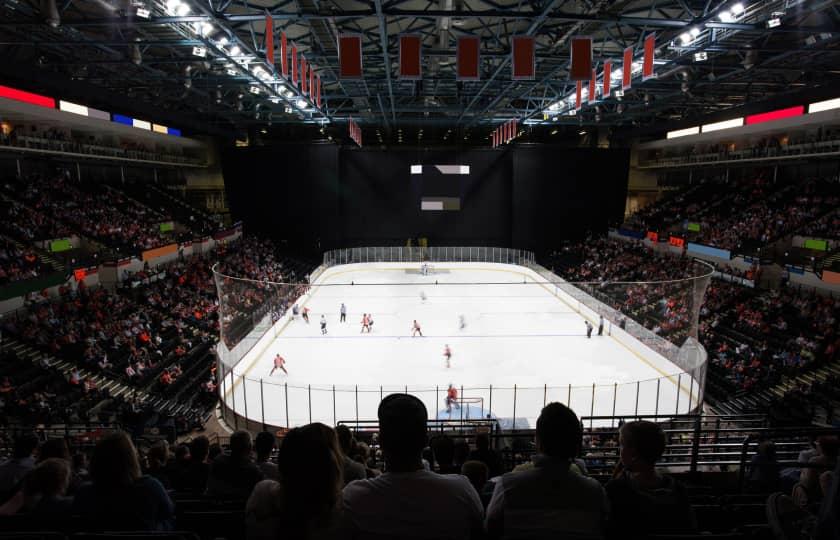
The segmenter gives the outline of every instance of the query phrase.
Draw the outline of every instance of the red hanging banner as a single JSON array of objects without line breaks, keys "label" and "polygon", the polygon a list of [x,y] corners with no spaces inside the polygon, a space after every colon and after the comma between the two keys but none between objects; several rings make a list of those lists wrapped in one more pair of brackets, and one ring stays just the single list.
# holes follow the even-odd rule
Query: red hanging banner
[{"label": "red hanging banner", "polygon": [[361,35],[357,34],[341,34],[338,39],[339,65],[339,77],[343,79],[360,79],[363,77],[362,72],[363,67]]},{"label": "red hanging banner", "polygon": [[606,99],[610,96],[611,74],[612,66],[612,62],[608,60],[604,62],[603,71],[603,80],[602,99]]},{"label": "red hanging banner", "polygon": [[399,36],[399,78],[405,80],[418,80],[422,78],[422,37],[418,34],[404,34]]},{"label": "red hanging banner", "polygon": [[535,75],[535,38],[531,36],[513,36],[511,39],[512,45],[511,50],[512,80],[533,80]]},{"label": "red hanging banner", "polygon": [[480,38],[472,36],[462,36],[457,38],[456,53],[456,79],[462,81],[475,81],[480,80],[480,74],[479,70],[480,64]]},{"label": "red hanging banner", "polygon": [[288,78],[288,67],[287,38],[285,32],[281,32],[281,72],[284,77]]},{"label": "red hanging banner", "polygon": [[642,70],[642,80],[644,81],[654,77],[654,65],[655,43],[655,34],[650,34],[645,38],[644,45],[644,54]]},{"label": "red hanging banner", "polygon": [[296,86],[298,81],[298,66],[297,49],[294,43],[291,47],[291,76],[292,84]]},{"label": "red hanging banner", "polygon": [[578,110],[581,108],[582,94],[582,81],[577,81],[576,86],[576,90],[575,109]]},{"label": "red hanging banner", "polygon": [[309,94],[313,101],[316,94],[315,75],[314,66],[310,64],[309,67],[309,82],[308,84]]},{"label": "red hanging banner", "polygon": [[266,58],[269,64],[273,66],[275,61],[274,52],[273,22],[271,15],[267,13],[265,19],[265,48]]},{"label": "red hanging banner", "polygon": [[571,53],[570,63],[569,79],[573,81],[583,81],[589,79],[592,66],[592,38],[588,36],[576,36],[571,39],[570,49]]},{"label": "red hanging banner", "polygon": [[597,78],[597,71],[594,67],[591,71],[591,77],[589,83],[588,93],[587,97],[587,101],[590,105],[596,102]]},{"label": "red hanging banner", "polygon": [[316,75],[316,80],[317,84],[316,91],[316,104],[319,109],[321,108],[321,91],[322,89],[321,84],[321,80],[319,75]]},{"label": "red hanging banner", "polygon": [[632,75],[633,47],[627,47],[624,51],[623,55],[622,74],[622,91],[631,88]]},{"label": "red hanging banner", "polygon": [[307,95],[308,91],[307,82],[308,82],[307,71],[307,63],[305,57],[301,54],[300,61],[300,70],[301,92]]}]

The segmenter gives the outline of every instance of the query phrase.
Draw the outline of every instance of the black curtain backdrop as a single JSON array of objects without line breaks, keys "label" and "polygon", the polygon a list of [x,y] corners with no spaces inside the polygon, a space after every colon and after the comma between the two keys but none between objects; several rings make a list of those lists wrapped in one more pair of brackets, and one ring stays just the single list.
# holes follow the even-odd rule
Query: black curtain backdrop
[{"label": "black curtain backdrop", "polygon": [[[407,238],[427,237],[430,245],[474,245],[512,247],[532,250],[541,253],[552,250],[560,240],[579,238],[592,231],[605,231],[609,224],[621,220],[625,206],[629,150],[567,148],[547,146],[458,150],[395,150],[343,148],[330,144],[301,144],[227,149],[221,157],[227,194],[234,218],[245,222],[246,230],[280,240],[297,252],[317,254],[331,248],[382,245],[405,245]],[[470,165],[470,175],[451,175],[451,185],[442,193],[439,179],[433,184],[419,175],[410,175],[410,165]],[[420,197],[436,195],[460,196],[460,211],[420,211]]]}]

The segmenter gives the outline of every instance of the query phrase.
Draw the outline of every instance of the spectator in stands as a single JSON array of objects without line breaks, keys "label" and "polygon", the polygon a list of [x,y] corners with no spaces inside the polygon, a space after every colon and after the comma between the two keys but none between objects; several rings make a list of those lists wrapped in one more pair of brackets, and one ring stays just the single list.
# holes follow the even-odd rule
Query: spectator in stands
[{"label": "spectator in stands", "polygon": [[170,489],[172,485],[169,472],[167,469],[170,454],[167,442],[161,439],[150,447],[146,455],[147,466],[145,473],[150,476],[158,480],[166,489]]},{"label": "spectator in stands", "polygon": [[94,448],[90,471],[92,482],[80,488],[74,499],[73,513],[87,518],[89,523],[105,530],[172,530],[174,515],[174,504],[159,481],[151,477],[142,475],[137,451],[128,435],[123,432],[116,432],[104,437]]},{"label": "spectator in stands", "polygon": [[271,455],[276,446],[276,438],[271,432],[263,431],[257,435],[255,441],[256,465],[262,472],[265,479],[270,480],[278,480],[278,467],[275,463],[271,462]]},{"label": "spectator in stands", "polygon": [[190,459],[182,475],[180,475],[176,488],[180,491],[195,493],[203,493],[206,489],[210,466],[208,463],[208,457],[210,445],[209,440],[206,436],[198,436],[190,442]]},{"label": "spectator in stands", "polygon": [[0,515],[27,514],[41,518],[56,518],[69,516],[73,498],[65,496],[71,480],[71,471],[69,463],[65,460],[60,458],[49,458],[39,462],[37,466],[27,473],[22,483],[22,488],[16,495],[0,508]]},{"label": "spectator in stands", "polygon": [[[482,496],[489,477],[488,468],[486,464],[480,461],[474,460],[468,460],[460,467],[460,473],[468,478],[470,482],[476,490],[480,497]],[[482,503],[485,504],[486,502],[482,497]]]},{"label": "spectator in stands", "polygon": [[671,476],[657,472],[655,466],[665,450],[666,441],[664,432],[658,424],[645,421],[626,422],[619,431],[620,461],[614,478],[607,483],[606,489],[611,505],[611,512],[609,524],[609,535],[614,538],[641,537],[652,534],[687,534],[695,532],[697,528],[696,520],[684,487]]},{"label": "spectator in stands", "polygon": [[278,538],[320,539],[339,538],[341,522],[340,517],[342,478],[342,458],[334,430],[322,424],[316,423],[290,430],[284,438],[278,456],[280,474],[279,481],[263,480],[256,485],[246,505],[247,536],[249,540],[274,540]]},{"label": "spectator in stands", "polygon": [[33,455],[38,447],[38,439],[34,433],[29,432],[21,435],[15,438],[12,457],[0,465],[0,504],[9,499],[18,489],[20,484],[27,472],[34,468],[35,464],[35,459]]},{"label": "spectator in stands", "polygon": [[802,469],[799,482],[793,491],[793,499],[801,506],[806,506],[811,503],[821,500],[823,491],[820,485],[820,478],[822,474],[833,469],[837,463],[838,451],[838,438],[834,436],[820,436],[815,443],[816,454],[807,461],[810,466]]},{"label": "spectator in stands", "polygon": [[487,533],[490,538],[517,537],[539,531],[542,536],[600,538],[604,536],[608,510],[608,502],[603,487],[596,481],[571,471],[570,467],[581,446],[582,429],[578,418],[572,410],[559,403],[549,403],[541,412],[536,424],[536,445],[538,454],[532,469],[503,475],[496,482],[494,491],[487,509],[486,519]]},{"label": "spectator in stands", "polygon": [[469,460],[476,460],[484,463],[487,467],[490,479],[503,474],[503,467],[501,458],[498,453],[490,448],[490,436],[486,433],[479,433],[475,440],[476,450],[472,451],[469,456]]},{"label": "spectator in stands", "polygon": [[776,451],[775,444],[771,441],[767,440],[759,442],[756,454],[751,458],[749,480],[749,487],[751,491],[762,493],[769,493],[775,491],[779,484],[779,476],[780,470],[778,462],[776,458]]},{"label": "spectator in stands", "polygon": [[439,474],[460,474],[460,467],[457,467],[454,462],[454,455],[455,445],[453,440],[447,434],[443,434],[432,439],[431,446]]},{"label": "spectator in stands", "polygon": [[206,493],[212,496],[238,498],[247,498],[251,493],[255,485],[263,478],[263,474],[251,459],[252,443],[250,434],[245,431],[237,431],[231,436],[229,453],[220,455],[212,462],[209,472]]},{"label": "spectator in stands", "polygon": [[380,430],[380,441],[386,465],[385,473],[376,478],[352,482],[344,488],[344,514],[351,537],[382,538],[408,537],[441,538],[476,538],[482,535],[482,506],[476,491],[465,477],[458,475],[439,475],[424,469],[421,457],[425,445],[428,415],[425,405],[416,397],[405,394],[390,394],[380,403],[378,411]]},{"label": "spectator in stands", "polygon": [[335,428],[340,449],[343,469],[343,480],[346,485],[353,481],[367,478],[365,466],[357,462],[350,457],[354,451],[355,441],[351,431],[346,425],[340,425]]}]

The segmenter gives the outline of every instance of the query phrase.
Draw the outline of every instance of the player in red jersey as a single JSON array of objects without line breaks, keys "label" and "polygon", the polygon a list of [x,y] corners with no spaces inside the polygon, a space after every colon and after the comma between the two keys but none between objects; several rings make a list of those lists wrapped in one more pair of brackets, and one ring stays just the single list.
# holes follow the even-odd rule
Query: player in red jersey
[{"label": "player in red jersey", "polygon": [[283,371],[288,376],[288,372],[284,366],[285,364],[285,359],[278,353],[274,359],[274,366],[270,373],[271,377],[275,371],[275,370],[279,369]]},{"label": "player in red jersey", "polygon": [[412,337],[415,337],[419,334],[422,338],[423,336],[419,323],[415,320],[414,319],[412,326],[411,334],[412,332]]},{"label": "player in red jersey", "polygon": [[305,323],[309,324],[309,313],[310,309],[306,307],[302,307],[302,318],[307,322]]},{"label": "player in red jersey", "polygon": [[453,405],[460,410],[460,406],[458,402],[458,392],[456,388],[450,383],[447,390],[447,395],[445,400],[447,411],[451,413],[451,410]]},{"label": "player in red jersey", "polygon": [[366,330],[370,333],[369,319],[367,314],[363,314],[363,318],[361,322],[362,328],[360,333],[364,333]]},{"label": "player in red jersey", "polygon": [[446,344],[445,347],[443,355],[445,357],[446,361],[446,367],[449,368],[451,367],[450,362],[452,354],[451,350],[448,344]]}]

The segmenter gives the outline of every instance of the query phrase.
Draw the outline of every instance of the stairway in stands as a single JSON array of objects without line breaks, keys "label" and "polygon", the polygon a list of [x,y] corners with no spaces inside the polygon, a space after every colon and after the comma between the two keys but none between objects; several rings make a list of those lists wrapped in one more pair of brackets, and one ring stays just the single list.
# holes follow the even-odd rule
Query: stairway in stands
[{"label": "stairway in stands", "polygon": [[765,389],[740,392],[735,396],[727,400],[717,402],[712,405],[712,409],[719,414],[741,414],[758,412],[763,413],[767,411],[774,402],[784,397],[787,392],[802,385],[812,388],[811,396],[815,404],[813,423],[817,425],[831,425],[840,411],[840,392],[837,388],[836,380],[840,380],[840,359],[813,369],[806,369],[795,377],[785,377],[779,384]]},{"label": "stairway in stands", "polygon": [[[73,363],[40,351],[13,338],[4,335],[2,350],[12,350],[18,358],[40,364],[42,358],[45,358],[51,368],[58,369],[68,380],[73,370],[77,368],[83,381],[90,375],[100,391],[106,391],[113,397],[134,398],[140,404],[149,405],[159,412],[174,415],[189,415],[191,407],[171,399],[166,399],[142,389],[132,387],[104,375],[79,367]],[[198,410],[193,412],[198,414]]]},{"label": "stairway in stands", "polygon": [[43,250],[28,246],[20,242],[13,238],[4,235],[3,238],[5,238],[13,244],[17,248],[23,251],[32,251],[43,265],[51,267],[55,272],[59,272],[65,270],[65,266]]}]

